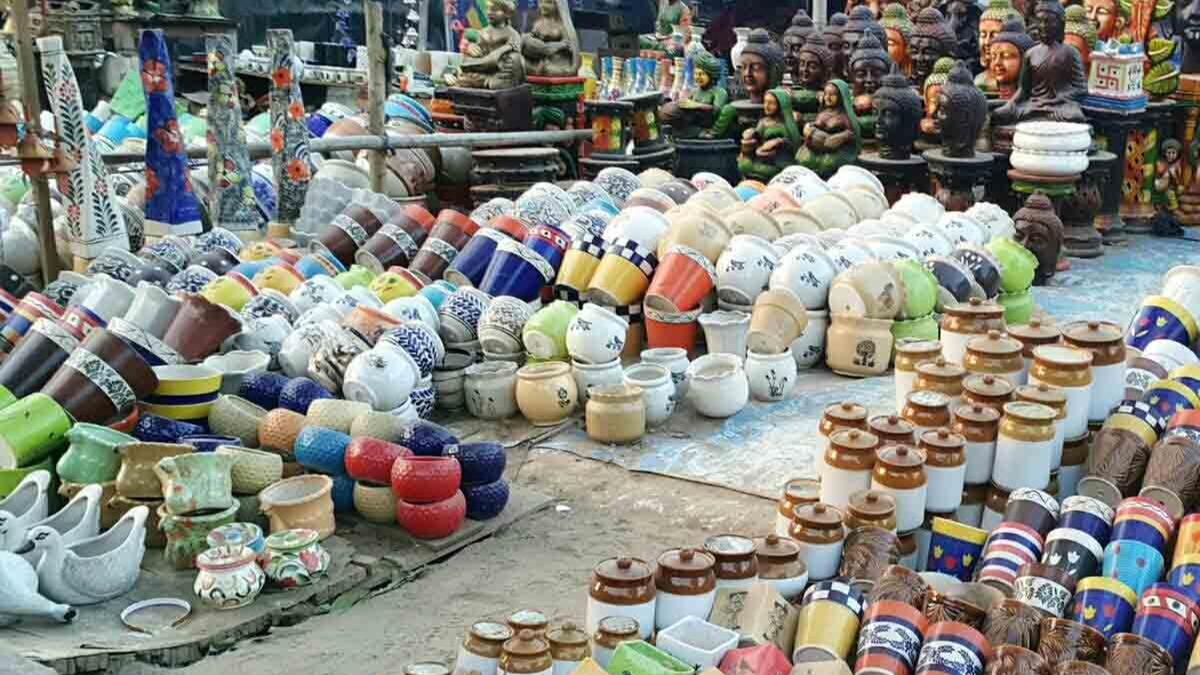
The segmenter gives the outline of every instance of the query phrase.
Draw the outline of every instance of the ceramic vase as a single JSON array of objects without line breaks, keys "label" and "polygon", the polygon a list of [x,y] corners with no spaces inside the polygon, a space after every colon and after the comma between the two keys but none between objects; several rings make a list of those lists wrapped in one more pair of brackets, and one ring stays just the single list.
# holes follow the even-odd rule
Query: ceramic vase
[{"label": "ceramic vase", "polygon": [[170,513],[165,504],[158,507],[157,512],[161,529],[165,534],[164,558],[179,571],[194,568],[196,556],[208,549],[207,538],[212,530],[235,521],[239,506],[235,503],[226,508],[207,513],[178,515]]},{"label": "ceramic vase", "polygon": [[[237,89],[236,63],[237,59],[236,36],[224,34],[211,34],[206,37],[208,57],[208,79],[210,96],[207,119],[212,140],[209,145],[210,216],[213,224],[256,239],[264,223],[253,196],[251,165],[246,148],[245,133],[242,126],[242,111]],[[277,145],[274,128],[271,137],[273,150]]]},{"label": "ceramic vase", "polygon": [[272,165],[277,197],[277,211],[275,221],[289,226],[299,218],[311,177],[308,143],[308,132],[304,122],[305,112],[300,86],[300,79],[303,69],[302,63],[295,53],[291,30],[270,30],[267,35],[267,43],[271,58],[271,72],[272,86],[270,90],[272,142]]},{"label": "ceramic vase", "polygon": [[524,367],[517,372],[516,400],[523,415],[536,426],[552,426],[564,420],[573,413],[578,397],[576,381],[570,376],[570,367],[563,363],[548,362]]},{"label": "ceramic vase", "polygon": [[196,234],[201,231],[201,209],[189,178],[184,143],[174,105],[173,65],[163,31],[159,30],[146,30],[141,33],[139,52],[141,60],[142,83],[146,98],[147,126],[145,221],[146,232],[154,236]]}]

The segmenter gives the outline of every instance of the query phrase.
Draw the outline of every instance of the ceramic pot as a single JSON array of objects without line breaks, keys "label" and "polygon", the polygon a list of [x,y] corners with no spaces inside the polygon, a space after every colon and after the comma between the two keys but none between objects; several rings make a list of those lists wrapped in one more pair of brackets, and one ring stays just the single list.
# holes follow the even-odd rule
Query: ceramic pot
[{"label": "ceramic pot", "polygon": [[792,342],[789,348],[793,355],[798,369],[807,369],[824,360],[825,344],[829,322],[828,312],[823,310],[808,310],[808,324],[801,336]]},{"label": "ceramic pot", "polygon": [[586,623],[590,632],[596,632],[600,627],[602,621],[609,617],[630,617],[636,624],[637,635],[646,640],[653,634],[656,609],[656,584],[653,578],[653,570],[646,562],[639,559],[626,557],[603,560],[594,567],[589,585]]},{"label": "ceramic pot", "polygon": [[243,546],[219,546],[198,554],[195,563],[199,571],[193,585],[193,591],[202,603],[214,609],[235,609],[251,604],[265,585],[266,577],[256,561],[257,555],[254,551]]},{"label": "ceramic pot", "polygon": [[404,268],[392,267],[377,275],[367,287],[381,303],[387,303],[399,298],[414,296],[425,287],[425,282],[417,277],[414,273]]},{"label": "ceramic pot", "polygon": [[855,528],[847,536],[843,550],[843,554],[838,576],[852,580],[854,585],[870,588],[881,575],[888,566],[899,563],[901,556],[899,537],[891,530],[869,525]]},{"label": "ceramic pot", "polygon": [[[854,664],[854,672],[884,672],[909,675],[915,666],[928,623],[919,610],[901,601],[885,599],[870,601],[864,614],[858,639],[857,658]],[[899,635],[901,639],[891,639]]]},{"label": "ceramic pot", "polygon": [[875,452],[879,445],[879,440],[874,434],[858,429],[843,429],[832,432],[828,439],[828,445],[823,461],[819,467],[821,480],[820,494],[821,502],[840,509],[845,509],[849,501],[851,495],[871,487],[871,473],[876,461]]},{"label": "ceramic pot", "polygon": [[1037,403],[1015,402],[1004,405],[1004,415],[1000,422],[992,481],[1002,487],[1010,490],[1020,488],[1044,489],[1049,483],[1051,458],[1054,434],[1053,421],[1056,415],[1053,409]]},{"label": "ceramic pot", "polygon": [[635,385],[623,384],[604,384],[596,386],[593,397],[589,398],[586,407],[586,426],[590,438],[603,443],[629,443],[637,441],[646,433],[646,406],[641,388]]},{"label": "ceramic pot", "polygon": [[801,244],[792,248],[781,258],[777,267],[770,275],[770,288],[785,288],[792,291],[809,310],[819,310],[827,307],[829,287],[837,271],[833,262],[818,246]]},{"label": "ceramic pot", "polygon": [[474,622],[468,630],[465,638],[459,649],[455,667],[459,669],[476,671],[483,675],[496,675],[499,659],[503,644],[514,635],[514,631],[502,623],[487,621]]},{"label": "ceramic pot", "polygon": [[162,337],[181,306],[181,300],[150,283],[143,282],[138,285],[131,302],[123,316],[128,321],[158,338]]},{"label": "ceramic pot", "polygon": [[1090,351],[1092,355],[1091,371],[1093,381],[1087,416],[1088,422],[1102,422],[1122,400],[1126,369],[1126,349],[1119,326],[1110,322],[1090,321],[1068,324],[1063,327],[1063,337],[1065,344]]},{"label": "ceramic pot", "polygon": [[778,354],[763,354],[750,349],[746,363],[746,372],[752,396],[758,401],[781,401],[789,395],[796,376],[796,363],[789,348]]},{"label": "ceramic pot", "polygon": [[749,393],[749,385],[739,357],[729,354],[711,353],[692,362],[687,372],[690,382],[688,396],[696,410],[705,416],[717,418],[728,418],[740,411],[748,403]]},{"label": "ceramic pot", "polygon": [[971,298],[967,301],[954,303],[946,306],[942,321],[941,332],[941,341],[943,345],[943,355],[949,362],[961,365],[965,357],[967,344],[971,338],[977,335],[986,335],[991,329],[1004,330],[1003,308],[993,303],[988,303],[976,298]]},{"label": "ceramic pot", "polygon": [[647,426],[656,426],[665,422],[675,410],[677,395],[670,372],[664,366],[642,363],[625,368],[624,375],[625,384],[640,387],[643,393]]},{"label": "ceramic pot", "polygon": [[330,564],[330,555],[319,543],[320,535],[317,531],[302,528],[277,531],[266,539],[266,548],[260,560],[264,572],[273,585],[283,588],[289,588],[309,585],[318,579],[327,571]]},{"label": "ceramic pot", "polygon": [[1091,367],[1094,357],[1090,351],[1069,347],[1045,345],[1034,348],[1034,362],[1030,370],[1029,379],[1030,384],[1045,384],[1058,387],[1067,395],[1067,417],[1064,423],[1064,436],[1074,438],[1085,432],[1087,427],[1093,381]]},{"label": "ceramic pot", "polygon": [[56,322],[46,319],[37,319],[27,335],[0,366],[0,384],[14,396],[20,398],[40,390],[64,363],[79,344],[78,340],[73,334]]},{"label": "ceramic pot", "polygon": [[164,559],[178,570],[194,569],[196,557],[208,549],[207,538],[212,530],[235,521],[239,506],[236,502],[226,508],[214,511],[180,515],[171,513],[164,504],[158,507],[157,512],[160,523],[160,528],[165,534]]},{"label": "ceramic pot", "polygon": [[951,429],[965,440],[964,450],[966,458],[964,477],[964,485],[983,485],[990,482],[995,458],[1001,413],[997,409],[976,404],[964,404],[954,410],[954,419]]},{"label": "ceramic pot", "polygon": [[899,531],[910,531],[920,526],[923,520],[928,486],[924,453],[902,446],[890,446],[877,451],[871,478],[870,489],[889,494],[897,501],[897,527]]},{"label": "ceramic pot", "polygon": [[1129,347],[1144,351],[1147,345],[1155,340],[1165,339],[1174,341],[1186,346],[1193,344],[1198,334],[1195,316],[1184,306],[1165,296],[1150,295],[1144,298],[1138,313],[1134,316],[1126,330],[1125,342]]},{"label": "ceramic pot", "polygon": [[[1065,438],[1065,424],[1067,412],[1067,396],[1062,389],[1044,384],[1028,385],[1018,388],[1013,394],[1013,400],[1042,404],[1056,410],[1056,417],[1053,425],[1055,434],[1053,441],[1051,456],[1051,470],[1056,471],[1061,467]],[[1003,405],[999,407],[1003,412]]]},{"label": "ceramic pot", "polygon": [[801,558],[802,544],[789,538],[773,535],[753,539],[755,562],[758,572],[759,580],[765,582],[786,599],[790,600],[799,597],[808,582],[809,572],[806,563]]},{"label": "ceramic pot", "polygon": [[1038,653],[1052,666],[1071,661],[1080,661],[1100,664],[1105,656],[1105,636],[1093,627],[1067,619],[1057,618],[1046,618],[1042,622]]},{"label": "ceramic pot", "polygon": [[562,264],[555,279],[555,289],[560,298],[577,301],[586,290],[604,254],[605,244],[602,238],[593,234],[585,234],[573,240],[571,248],[564,256]]},{"label": "ceramic pot", "polygon": [[347,369],[356,356],[370,350],[370,345],[364,336],[355,329],[345,326],[340,326],[325,335],[317,349],[312,354],[309,360],[308,375],[321,386],[331,392],[341,392]]},{"label": "ceramic pot", "polygon": [[[448,280],[460,286],[474,286],[481,283],[499,244],[508,238],[504,233],[497,229],[484,228],[469,240],[459,255],[457,255],[444,274]],[[397,262],[396,265],[403,266],[403,263]],[[552,265],[556,270],[557,265]]]},{"label": "ceramic pot", "polygon": [[555,270],[546,260],[523,244],[514,240],[503,240],[498,243],[496,253],[488,267],[478,287],[483,292],[494,297],[511,296],[527,302],[536,298],[542,287],[555,279]]},{"label": "ceramic pot", "polygon": [[983,665],[992,659],[993,653],[991,646],[979,631],[963,623],[952,621],[941,621],[930,625],[926,633],[926,638],[921,650],[915,671],[916,675],[938,672],[945,666],[939,665],[947,661],[963,665],[956,672],[966,675],[981,675],[984,671]]},{"label": "ceramic pot", "polygon": [[841,579],[817,582],[805,593],[802,602],[792,657],[795,663],[846,659],[855,643],[862,611],[862,594]]},{"label": "ceramic pot", "polygon": [[785,484],[782,496],[777,504],[776,515],[775,533],[782,537],[788,536],[794,522],[795,510],[801,506],[819,502],[820,479],[791,479]]},{"label": "ceramic pot", "polygon": [[557,359],[568,356],[566,341],[567,328],[579,310],[574,304],[563,301],[557,301],[535,312],[525,324],[523,331],[523,342],[530,355],[542,359]]},{"label": "ceramic pot", "polygon": [[660,555],[654,577],[657,590],[655,601],[655,627],[659,630],[670,626],[686,616],[706,617],[711,610],[716,593],[715,559],[708,553],[691,549],[671,549]]},{"label": "ceramic pot", "polygon": [[195,362],[201,360],[217,350],[226,339],[241,330],[241,324],[238,318],[227,309],[210,301],[199,295],[185,294],[182,298],[181,307],[163,335],[163,342],[177,352],[188,362]]},{"label": "ceramic pot", "polygon": [[685,246],[698,252],[711,263],[716,261],[733,237],[722,217],[708,210],[687,205],[682,205],[669,210],[664,214],[668,224],[668,230],[660,239],[657,249],[660,257],[665,261],[666,253],[674,246]]},{"label": "ceramic pot", "polygon": [[517,365],[504,362],[492,362],[469,366],[466,370],[464,380],[465,401],[469,412],[476,417],[482,419],[504,419],[517,412],[517,405],[515,396]]},{"label": "ceramic pot", "polygon": [[1116,634],[1129,631],[1133,623],[1137,598],[1129,587],[1115,579],[1097,576],[1078,580],[1073,606],[1069,615],[1074,622],[1095,628],[1106,642]]},{"label": "ceramic pot", "polygon": [[1062,617],[1068,608],[1075,589],[1076,579],[1059,569],[1038,563],[1030,563],[1023,566],[1018,572],[1014,587],[1015,598],[1027,603],[1052,617]]},{"label": "ceramic pot", "polygon": [[635,240],[624,238],[616,238],[608,243],[600,263],[590,280],[587,291],[587,297],[593,302],[609,306],[625,306],[637,302],[643,297],[658,266],[658,259],[655,253]]},{"label": "ceramic pot", "polygon": [[822,503],[810,503],[796,507],[794,511],[794,521],[789,531],[789,536],[799,544],[799,555],[806,567],[809,578],[816,580],[828,579],[836,575],[841,558],[844,544],[845,534],[841,512]]},{"label": "ceramic pot", "polygon": [[1010,598],[1006,598],[993,605],[987,610],[987,617],[983,631],[985,636],[994,645],[1012,645],[1032,650],[1038,647],[1042,622],[1045,616],[1041,611],[1024,602]]},{"label": "ceramic pot", "polygon": [[741,358],[745,358],[751,315],[739,312],[717,311],[700,315],[699,322],[704,331],[705,339],[709,354],[730,354]]},{"label": "ceramic pot", "polygon": [[128,415],[137,400],[144,398],[158,387],[158,378],[138,353],[123,340],[104,329],[95,329],[68,358],[64,365],[42,388],[42,392],[54,399],[78,422],[105,423]]},{"label": "ceramic pot", "polygon": [[164,493],[161,480],[155,471],[155,467],[161,458],[192,453],[193,448],[187,445],[171,443],[128,442],[116,447],[121,456],[121,465],[116,477],[116,487],[118,494],[126,498],[139,499],[161,499]]},{"label": "ceramic pot", "polygon": [[861,377],[881,374],[886,371],[889,365],[894,341],[891,330],[892,324],[891,320],[859,318],[834,314],[826,335],[826,364],[836,373],[853,377]]},{"label": "ceramic pot", "polygon": [[985,335],[968,339],[963,361],[964,368],[971,373],[988,374],[1005,378],[1014,386],[1025,385],[1026,375],[1024,360],[1022,354],[1022,343],[1016,339],[1007,337],[998,330],[991,330]]},{"label": "ceramic pot", "polygon": [[1111,638],[1104,666],[1113,675],[1135,675],[1139,673],[1146,675],[1168,675],[1173,672],[1173,662],[1168,652],[1150,639],[1130,633],[1118,633]]},{"label": "ceramic pot", "polygon": [[945,428],[936,430],[923,433],[919,439],[918,446],[926,455],[926,473],[928,477],[928,487],[925,510],[934,513],[950,513],[956,510],[961,504],[966,471],[966,438]]},{"label": "ceramic pot", "polygon": [[[272,532],[277,533],[297,527],[315,530],[322,539],[332,535],[335,529],[331,492],[334,482],[329,476],[305,475],[281,480],[259,494],[260,509],[270,518]],[[268,538],[268,547],[272,546]]]},{"label": "ceramic pot", "polygon": [[537,426],[552,426],[564,420],[573,413],[578,397],[577,386],[570,373],[570,368],[567,364],[550,362],[522,367],[517,374],[516,397],[518,406],[525,417]]},{"label": "ceramic pot", "polygon": [[957,407],[961,403],[963,390],[962,383],[966,373],[965,369],[960,365],[949,363],[943,357],[939,356],[934,359],[923,363],[917,366],[917,378],[914,386],[915,390],[940,392],[948,398],[950,409]]},{"label": "ceramic pot", "polygon": [[425,230],[419,226],[407,229],[401,225],[389,223],[384,225],[366,240],[353,256],[355,262],[378,274],[393,266],[407,267],[416,255],[425,238]]},{"label": "ceramic pot", "polygon": [[897,340],[896,347],[894,379],[896,392],[896,406],[898,411],[903,409],[907,396],[915,386],[917,375],[916,368],[922,363],[935,360],[941,353],[941,344],[935,340],[910,340]]},{"label": "ceramic pot", "polygon": [[623,349],[625,337],[629,326],[627,321],[608,308],[593,304],[588,302],[571,320],[567,327],[566,340],[568,352],[574,360],[594,364],[608,363],[617,358]]},{"label": "ceramic pot", "polygon": [[742,234],[732,238],[728,246],[721,255],[716,264],[718,297],[729,302],[748,305],[753,304],[758,295],[765,289],[772,274],[780,262],[778,251],[765,239],[756,236]]},{"label": "ceramic pot", "polygon": [[690,354],[695,345],[699,327],[698,318],[703,316],[703,305],[691,311],[680,313],[662,313],[647,307],[645,311],[645,330],[647,346],[654,348],[678,349]]},{"label": "ceramic pot", "polygon": [[181,454],[162,457],[153,468],[161,483],[167,511],[175,516],[225,509],[233,502],[231,472],[235,461],[234,457],[207,452]]},{"label": "ceramic pot", "polygon": [[767,354],[779,354],[786,350],[791,343],[803,333],[807,325],[807,311],[796,295],[787,289],[774,289],[762,293],[755,302],[749,330],[747,334],[747,344],[750,349]]},{"label": "ceramic pot", "polygon": [[687,375],[687,369],[690,364],[686,350],[679,348],[654,348],[642,351],[640,357],[642,362],[660,365],[668,369],[671,374],[672,381],[674,385],[677,398],[681,400],[686,397],[689,383]]},{"label": "ceramic pot", "polygon": [[75,483],[104,483],[116,479],[121,462],[121,458],[118,449],[122,444],[135,442],[133,437],[102,426],[81,423],[72,426],[65,436],[70,443],[68,450],[56,463],[56,474],[64,481]]},{"label": "ceramic pot", "polygon": [[716,269],[703,254],[692,248],[678,245],[668,249],[647,290],[645,301],[646,305],[658,311],[676,313],[695,309],[703,298],[715,287],[718,281]]}]

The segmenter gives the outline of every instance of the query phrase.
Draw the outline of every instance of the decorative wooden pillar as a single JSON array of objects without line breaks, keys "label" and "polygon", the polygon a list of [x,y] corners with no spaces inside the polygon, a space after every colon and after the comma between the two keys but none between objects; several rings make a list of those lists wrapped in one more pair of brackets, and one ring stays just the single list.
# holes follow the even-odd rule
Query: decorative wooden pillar
[{"label": "decorative wooden pillar", "polygon": [[146,234],[151,237],[196,234],[202,231],[200,204],[192,189],[183,137],[176,115],[173,85],[173,68],[162,30],[148,29],[141,32],[139,51],[142,83],[146,98],[147,131],[145,175],[146,179],[145,218]]},{"label": "decorative wooden pillar", "polygon": [[245,135],[242,125],[242,111],[237,93],[236,64],[237,50],[235,36],[223,34],[208,34],[206,38],[210,100],[207,112],[209,137],[208,150],[210,217],[214,227],[222,227],[236,233],[243,241],[259,239],[262,234],[263,220],[257,208]]},{"label": "decorative wooden pillar", "polygon": [[47,95],[55,116],[61,149],[76,165],[72,171],[58,175],[58,188],[63,197],[68,239],[73,255],[86,261],[95,258],[110,246],[129,251],[130,241],[122,212],[115,202],[105,166],[87,131],[84,121],[85,114],[77,81],[60,36],[38,38]]},{"label": "decorative wooden pillar", "polygon": [[277,195],[277,208],[276,221],[269,226],[271,236],[286,236],[291,227],[299,217],[311,177],[308,142],[308,133],[305,123],[305,111],[300,87],[303,64],[295,54],[292,31],[284,29],[267,30],[267,44],[272,60],[270,101],[271,125],[272,163]]}]

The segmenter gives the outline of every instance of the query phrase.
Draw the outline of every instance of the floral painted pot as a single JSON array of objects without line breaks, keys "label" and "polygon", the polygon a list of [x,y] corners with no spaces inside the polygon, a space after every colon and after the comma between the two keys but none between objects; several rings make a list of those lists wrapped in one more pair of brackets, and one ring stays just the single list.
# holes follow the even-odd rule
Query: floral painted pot
[{"label": "floral painted pot", "polygon": [[320,536],[317,531],[302,528],[278,531],[267,538],[265,550],[261,560],[263,570],[272,584],[284,588],[289,588],[309,585],[319,578],[328,570],[331,561],[329,553],[319,544]]},{"label": "floral painted pot", "polygon": [[479,419],[492,420],[508,418],[518,411],[515,395],[517,364],[505,362],[486,362],[481,364],[475,364],[467,368],[464,379],[465,402],[469,412]]},{"label": "floral painted pot", "polygon": [[592,303],[587,303],[571,320],[567,327],[566,338],[567,350],[573,360],[596,364],[611,362],[621,354],[629,327],[628,321],[609,309]]},{"label": "floral painted pot", "polygon": [[1106,640],[1118,633],[1128,632],[1133,623],[1137,598],[1132,590],[1118,579],[1097,576],[1080,579],[1077,585],[1070,617],[1075,621],[1099,630]]},{"label": "floral painted pot", "polygon": [[757,236],[741,234],[732,238],[729,245],[718,259],[716,264],[718,297],[723,300],[739,304],[752,304],[760,293],[766,288],[773,272],[780,264],[779,252],[767,240]]},{"label": "floral painted pot", "polygon": [[387,303],[399,298],[416,295],[425,285],[417,276],[404,268],[392,267],[376,276],[368,286],[369,290],[383,303]]},{"label": "floral painted pot", "polygon": [[193,585],[193,591],[203,604],[214,609],[226,610],[247,606],[255,600],[265,584],[266,576],[257,563],[257,554],[251,549],[238,545],[227,545],[211,548],[197,555],[195,564],[199,571]]},{"label": "floral painted pot", "polygon": [[76,421],[103,424],[128,415],[138,399],[143,399],[158,387],[159,382],[156,374],[139,354],[122,339],[105,329],[96,328],[73,352],[41,390],[60,404]]},{"label": "floral painted pot", "polygon": [[796,361],[790,349],[785,349],[777,354],[762,353],[749,349],[745,367],[752,397],[760,401],[781,401],[789,395],[796,378],[797,370]]},{"label": "floral painted pot", "polygon": [[235,462],[234,457],[208,452],[182,454],[163,457],[154,465],[154,471],[160,481],[167,511],[176,515],[224,509],[234,501],[232,495],[232,469]]},{"label": "floral painted pot", "polygon": [[236,502],[222,510],[180,515],[171,513],[164,504],[157,509],[161,529],[165,534],[164,559],[177,569],[182,570],[194,568],[196,557],[208,548],[207,538],[210,532],[219,527],[233,523],[236,519],[239,506]]},{"label": "floral painted pot", "polygon": [[516,398],[517,403],[523,415],[536,426],[552,426],[564,420],[573,413],[578,397],[577,385],[570,372],[570,367],[564,363],[551,362],[541,364],[525,366],[517,372]]}]

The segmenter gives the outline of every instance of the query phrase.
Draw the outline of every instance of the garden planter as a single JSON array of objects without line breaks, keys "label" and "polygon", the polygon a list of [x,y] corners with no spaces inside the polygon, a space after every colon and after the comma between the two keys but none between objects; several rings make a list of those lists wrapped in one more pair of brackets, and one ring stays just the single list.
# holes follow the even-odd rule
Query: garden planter
[{"label": "garden planter", "polygon": [[269,516],[273,534],[295,528],[313,529],[323,540],[334,533],[336,526],[334,519],[332,498],[333,478],[321,475],[304,475],[281,480],[261,492],[259,496],[260,509]]}]

